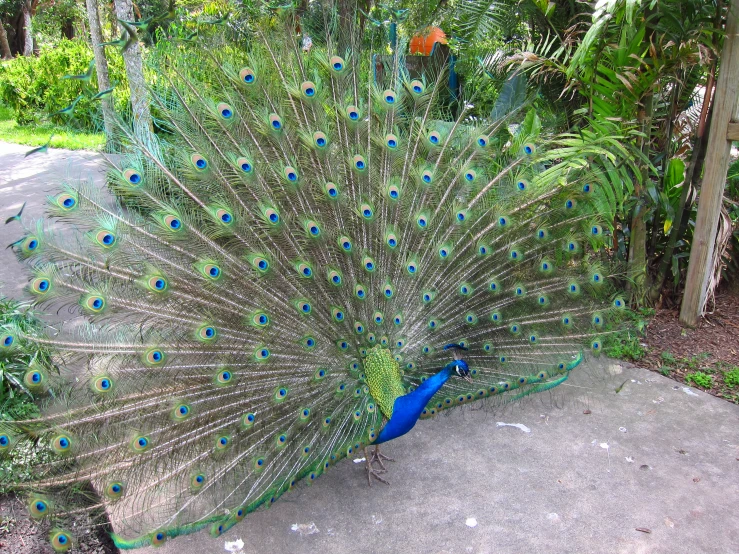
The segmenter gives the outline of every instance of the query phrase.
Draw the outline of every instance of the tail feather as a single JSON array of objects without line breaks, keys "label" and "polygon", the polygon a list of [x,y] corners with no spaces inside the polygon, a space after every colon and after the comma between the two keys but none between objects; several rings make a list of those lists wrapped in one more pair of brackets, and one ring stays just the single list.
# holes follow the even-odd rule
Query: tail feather
[{"label": "tail feather", "polygon": [[558,386],[582,359],[584,349],[600,352],[603,323],[625,304],[613,288],[614,271],[602,254],[612,201],[594,185],[604,178],[571,158],[562,169],[569,142],[545,136],[533,111],[488,121],[470,119],[473,102],[460,103],[454,119],[445,103],[444,70],[411,80],[397,55],[377,84],[367,55],[337,46],[331,37],[304,54],[289,17],[285,31],[259,35],[248,53],[208,51],[166,60],[150,93],[161,133],[153,138],[118,123],[127,151],[111,159],[108,186],[116,200],[86,184],[68,184],[50,200],[49,214],[62,220],[64,233],[33,226],[14,248],[35,272],[28,289],[41,307],[67,306],[90,318],[91,325],[62,336],[32,337],[14,328],[16,337],[55,347],[62,376],[30,367],[26,380],[35,392],[48,392],[44,416],[6,431],[16,443],[29,433],[53,450],[55,459],[39,467],[31,498],[57,519],[72,511],[70,484],[92,481],[117,530],[116,542],[122,549],[155,543],[208,526],[217,536],[259,506],[273,501],[302,479],[314,480],[332,464],[375,440],[384,422],[361,369],[363,358],[374,344],[390,347],[404,371],[404,387],[410,391],[448,362],[443,346],[453,342],[468,347],[474,384],[452,380],[427,404],[423,416],[482,398],[514,399]]}]

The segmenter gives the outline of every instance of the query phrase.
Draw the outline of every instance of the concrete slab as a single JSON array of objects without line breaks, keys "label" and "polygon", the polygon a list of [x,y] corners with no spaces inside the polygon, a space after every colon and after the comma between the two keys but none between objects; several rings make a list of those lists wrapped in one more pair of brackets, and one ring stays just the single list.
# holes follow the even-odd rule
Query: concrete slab
[{"label": "concrete slab", "polygon": [[16,214],[25,201],[24,217],[27,224],[43,216],[47,194],[53,194],[66,177],[71,180],[90,179],[102,185],[104,181],[104,168],[101,157],[94,152],[51,149],[45,154],[37,154],[24,159],[24,154],[33,147],[0,142],[0,295],[11,297],[20,298],[29,275],[17,261],[11,250],[4,248],[22,236],[22,229],[19,224],[4,225],[5,219]]},{"label": "concrete slab", "polygon": [[368,489],[363,465],[344,460],[309,486],[298,486],[267,510],[257,511],[217,540],[203,532],[169,541],[164,547],[139,549],[140,554],[218,554],[230,551],[244,554],[380,552],[471,553],[727,553],[739,551],[739,525],[735,516],[739,491],[739,407],[643,369],[626,367],[604,358],[590,363],[589,376],[612,373],[608,380],[575,374],[566,392],[571,397],[562,408],[553,408],[548,399],[532,399],[494,414],[468,407],[420,424],[409,434],[386,445],[383,450],[397,460],[389,469],[390,487],[378,484]]}]

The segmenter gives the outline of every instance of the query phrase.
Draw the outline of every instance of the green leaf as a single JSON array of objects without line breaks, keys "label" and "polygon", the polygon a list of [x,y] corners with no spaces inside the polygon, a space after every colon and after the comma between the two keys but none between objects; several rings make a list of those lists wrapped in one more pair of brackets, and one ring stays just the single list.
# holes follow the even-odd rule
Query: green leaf
[{"label": "green leaf", "polygon": [[682,183],[685,178],[685,164],[683,160],[679,158],[674,158],[669,161],[665,175],[665,185],[664,187],[666,191]]}]

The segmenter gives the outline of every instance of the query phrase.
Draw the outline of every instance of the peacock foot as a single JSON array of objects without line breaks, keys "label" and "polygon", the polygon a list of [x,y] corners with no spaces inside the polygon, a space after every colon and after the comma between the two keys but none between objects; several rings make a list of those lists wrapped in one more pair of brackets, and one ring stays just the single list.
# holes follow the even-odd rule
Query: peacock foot
[{"label": "peacock foot", "polygon": [[[376,445],[372,454],[370,454],[367,446],[365,448],[366,469],[369,487],[372,485],[372,478],[388,485],[391,484],[386,480],[380,476],[381,472],[386,474],[387,470],[383,463],[383,460],[388,461],[395,461],[395,460],[380,453],[379,449],[379,445]],[[376,462],[380,467],[380,469],[376,469],[372,464]]]}]

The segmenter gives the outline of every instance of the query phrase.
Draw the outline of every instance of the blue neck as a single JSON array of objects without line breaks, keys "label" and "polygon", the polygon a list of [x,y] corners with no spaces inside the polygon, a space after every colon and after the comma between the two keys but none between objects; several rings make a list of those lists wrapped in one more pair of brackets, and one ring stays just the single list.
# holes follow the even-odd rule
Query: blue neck
[{"label": "blue neck", "polygon": [[423,410],[430,400],[449,378],[456,362],[451,362],[439,372],[425,381],[411,393],[398,397],[394,403],[392,416],[380,433],[374,444],[383,443],[403,435],[412,429],[419,418]]}]

